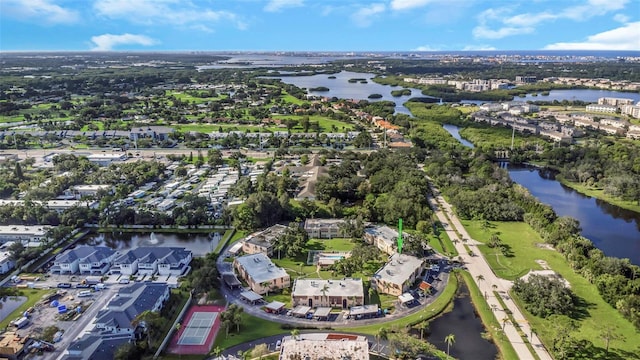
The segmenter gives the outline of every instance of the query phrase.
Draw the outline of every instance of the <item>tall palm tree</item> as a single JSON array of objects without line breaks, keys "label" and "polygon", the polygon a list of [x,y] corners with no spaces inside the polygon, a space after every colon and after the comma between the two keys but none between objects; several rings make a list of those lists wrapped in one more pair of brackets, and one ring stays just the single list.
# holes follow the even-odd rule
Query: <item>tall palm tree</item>
[{"label": "tall palm tree", "polygon": [[498,285],[494,284],[492,286],[493,291],[497,291],[498,287]]},{"label": "tall palm tree", "polygon": [[424,332],[428,330],[430,325],[429,321],[424,321],[420,323],[419,323],[417,327],[417,328],[420,332],[420,340],[424,340],[423,339]]},{"label": "tall palm tree", "polygon": [[454,334],[450,334],[446,336],[444,340],[446,342],[447,346],[447,355],[450,356],[450,348],[455,342],[455,336]]},{"label": "tall palm tree", "polygon": [[329,288],[328,284],[325,283],[321,289],[320,290],[321,294],[322,292],[323,298],[324,299],[326,299],[326,293],[328,292]]},{"label": "tall palm tree", "polygon": [[479,284],[480,282],[485,280],[485,277],[481,274],[479,275],[478,276],[477,274],[476,279]]},{"label": "tall palm tree", "polygon": [[270,281],[265,281],[259,284],[262,288],[266,288],[266,296],[269,296],[269,291],[271,283]]},{"label": "tall palm tree", "polygon": [[374,334],[377,344],[378,352],[380,352],[380,340],[387,340],[388,336],[388,332],[387,328],[383,327],[380,327],[376,333]]},{"label": "tall palm tree", "polygon": [[511,322],[510,321],[509,318],[505,316],[502,320],[502,329],[504,332],[506,324]]},{"label": "tall palm tree", "polygon": [[291,331],[291,335],[294,340],[298,340],[300,333],[300,331],[296,328],[295,328]]}]

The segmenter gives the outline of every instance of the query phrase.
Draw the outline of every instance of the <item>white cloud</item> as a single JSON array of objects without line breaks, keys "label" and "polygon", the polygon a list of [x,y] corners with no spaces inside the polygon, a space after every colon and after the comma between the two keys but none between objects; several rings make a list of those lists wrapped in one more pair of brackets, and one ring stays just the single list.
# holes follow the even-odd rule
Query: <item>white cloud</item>
[{"label": "white cloud", "polygon": [[424,46],[419,46],[411,50],[414,51],[440,51],[440,49],[439,48],[428,45],[422,45]]},{"label": "white cloud", "polygon": [[264,10],[268,12],[276,12],[280,11],[285,8],[298,7],[303,6],[303,0],[270,0],[268,4],[264,7]]},{"label": "white cloud", "polygon": [[237,20],[237,16],[233,13],[225,11],[218,11],[208,8],[199,7],[189,0],[185,1],[175,0],[96,0],[94,7],[98,15],[113,19],[123,19],[134,23],[150,25],[204,26],[209,29],[209,25],[213,22],[217,22],[225,20],[233,22],[240,28],[246,25]]},{"label": "white cloud", "polygon": [[36,21],[40,23],[51,24],[67,24],[79,21],[79,15],[76,11],[59,6],[53,0],[2,0],[2,12],[10,16],[23,20],[29,20]]},{"label": "white cloud", "polygon": [[357,26],[366,27],[370,26],[373,21],[379,14],[385,12],[386,8],[385,4],[377,3],[369,6],[360,8],[356,12],[352,14],[351,18],[355,22]]},{"label": "white cloud", "polygon": [[492,46],[488,45],[468,45],[464,47],[463,46],[462,51],[489,51],[496,50],[496,48]]},{"label": "white cloud", "polygon": [[406,10],[420,7],[424,6],[433,0],[392,0],[390,4],[390,8],[394,10]]},{"label": "white cloud", "polygon": [[[524,13],[515,15],[511,15],[513,10],[508,8],[494,9],[488,9],[479,14],[478,19],[479,24],[473,30],[473,37],[478,38],[499,39],[509,36],[532,33],[539,24],[546,22],[561,20],[585,21],[591,18],[604,15],[611,12],[620,10],[625,7],[629,0],[588,0],[586,5],[571,6],[554,11],[548,10],[537,13]],[[497,28],[493,29],[487,24],[497,24]]]},{"label": "white cloud", "polygon": [[624,14],[620,14],[620,13],[614,15],[613,20],[624,24],[625,23],[629,22],[630,18],[630,17]]},{"label": "white cloud", "polygon": [[121,35],[109,34],[105,34],[91,37],[91,42],[96,45],[91,49],[94,51],[111,51],[115,47],[122,45],[137,45],[150,46],[158,43],[153,39],[144,35],[139,35],[126,33]]},{"label": "white cloud", "polygon": [[583,42],[561,42],[547,45],[544,49],[551,50],[640,50],[640,37],[637,36],[640,34],[640,21],[627,24],[621,27],[603,32],[594,35],[588,36],[587,40]]}]

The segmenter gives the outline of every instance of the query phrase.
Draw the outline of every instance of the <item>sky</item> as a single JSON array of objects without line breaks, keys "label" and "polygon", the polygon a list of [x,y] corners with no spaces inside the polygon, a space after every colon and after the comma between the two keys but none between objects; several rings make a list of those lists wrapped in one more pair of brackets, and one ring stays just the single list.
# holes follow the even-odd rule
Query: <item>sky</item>
[{"label": "sky", "polygon": [[104,0],[0,0],[0,51],[90,51],[340,51],[440,51],[513,50],[640,50],[640,0]]}]

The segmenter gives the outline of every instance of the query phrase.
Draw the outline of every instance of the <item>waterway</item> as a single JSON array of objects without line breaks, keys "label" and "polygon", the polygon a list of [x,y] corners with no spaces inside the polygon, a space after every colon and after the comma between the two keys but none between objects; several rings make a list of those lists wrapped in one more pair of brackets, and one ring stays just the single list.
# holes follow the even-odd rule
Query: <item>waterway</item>
[{"label": "waterway", "polygon": [[137,247],[149,246],[174,247],[183,247],[192,251],[193,256],[203,256],[210,252],[216,248],[222,234],[216,235],[212,235],[199,233],[195,234],[175,233],[129,233],[111,232],[91,235],[82,240],[81,244],[106,246],[115,250],[122,251]]},{"label": "waterway", "polygon": [[444,123],[443,128],[448,132],[463,145],[470,148],[474,148],[473,144],[467,140],[461,137],[459,133],[459,127],[454,125],[449,124],[445,124]]},{"label": "waterway", "polygon": [[[331,89],[328,91],[309,91],[309,94],[324,97],[334,97],[344,99],[365,100],[373,102],[385,100],[392,101],[396,104],[395,109],[395,113],[411,115],[410,111],[402,104],[412,97],[426,97],[417,89],[411,89],[411,95],[406,95],[395,97],[391,95],[391,91],[404,89],[401,87],[392,87],[388,85],[376,84],[372,79],[377,75],[370,73],[360,73],[344,71],[334,74],[321,74],[309,76],[291,76],[279,77],[283,82],[288,84],[292,84],[300,88],[304,88],[308,89],[316,87],[325,87]],[[365,79],[367,83],[355,82],[349,82],[349,79]],[[372,94],[380,94],[383,98],[373,99],[367,98]],[[335,79],[330,79],[329,76],[335,76]]]},{"label": "waterway", "polygon": [[558,100],[556,101],[569,100],[567,101],[578,100],[588,102],[597,102],[598,98],[605,97],[626,98],[633,99],[635,103],[640,101],[640,93],[636,92],[625,92],[604,90],[588,89],[575,89],[571,90],[551,90],[548,95],[543,95],[539,92],[536,97],[532,94],[528,94],[524,97],[515,97],[514,101],[551,101]]},{"label": "waterway", "polygon": [[498,353],[497,347],[491,342],[483,338],[481,334],[486,330],[473,305],[466,285],[463,281],[457,290],[456,295],[453,301],[453,310],[437,318],[430,322],[429,333],[427,340],[441,350],[447,352],[447,345],[444,339],[450,334],[455,335],[455,342],[450,348],[450,355],[457,359],[494,359]]},{"label": "waterway", "polygon": [[[624,209],[601,200],[584,195],[562,184],[556,180],[553,171],[529,167],[509,166],[509,173],[512,180],[528,189],[530,193],[544,203],[550,205],[559,216],[569,216],[578,220],[582,229],[581,235],[592,241],[596,247],[600,249],[608,256],[623,258],[629,258],[632,263],[640,265],[640,214],[635,212]],[[453,125],[444,125],[445,129],[467,147],[468,140],[462,141],[458,132],[459,128]]]}]

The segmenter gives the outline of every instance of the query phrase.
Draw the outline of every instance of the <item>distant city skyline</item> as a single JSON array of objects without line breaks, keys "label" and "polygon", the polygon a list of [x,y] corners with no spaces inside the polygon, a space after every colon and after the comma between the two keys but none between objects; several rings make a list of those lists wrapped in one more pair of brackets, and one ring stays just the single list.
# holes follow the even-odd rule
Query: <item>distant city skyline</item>
[{"label": "distant city skyline", "polygon": [[224,1],[202,0],[0,0],[0,51],[111,51],[411,51],[544,50],[640,50],[640,0],[511,0],[230,0]]}]

